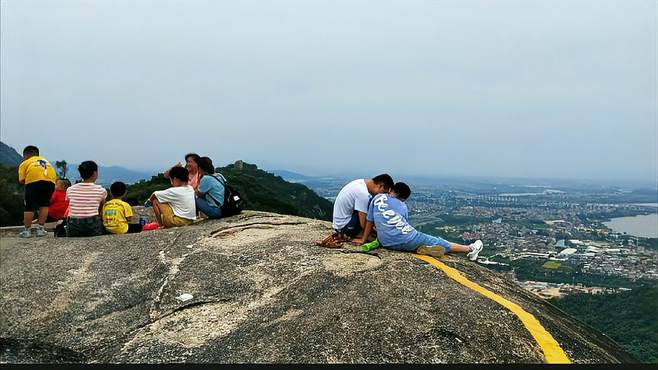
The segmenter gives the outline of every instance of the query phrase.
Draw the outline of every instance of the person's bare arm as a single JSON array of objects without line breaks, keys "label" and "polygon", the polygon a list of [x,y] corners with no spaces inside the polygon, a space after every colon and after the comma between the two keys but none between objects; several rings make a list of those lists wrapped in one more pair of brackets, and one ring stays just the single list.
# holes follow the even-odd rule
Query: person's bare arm
[{"label": "person's bare arm", "polygon": [[353,243],[359,245],[361,245],[367,242],[368,237],[371,233],[373,229],[374,225],[372,221],[366,221],[366,223],[364,229],[362,238],[354,240]]},{"label": "person's bare arm", "polygon": [[358,215],[361,228],[364,229],[365,229],[367,221],[367,214],[363,212],[358,211]]}]

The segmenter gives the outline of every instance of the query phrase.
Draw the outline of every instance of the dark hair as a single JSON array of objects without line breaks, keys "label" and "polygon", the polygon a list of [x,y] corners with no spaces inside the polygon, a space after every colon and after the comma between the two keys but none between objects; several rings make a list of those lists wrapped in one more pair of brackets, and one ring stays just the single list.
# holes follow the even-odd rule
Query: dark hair
[{"label": "dark hair", "polygon": [[372,178],[373,182],[378,185],[383,184],[387,189],[391,189],[394,185],[394,182],[391,176],[387,174],[382,174]]},{"label": "dark hair", "polygon": [[198,154],[194,153],[189,153],[184,156],[186,162],[190,157],[191,157],[195,163],[199,164],[199,162],[201,158]]},{"label": "dark hair", "polygon": [[120,197],[126,194],[127,188],[126,184],[122,182],[114,182],[110,187],[110,192],[112,196],[116,197]]},{"label": "dark hair", "polygon": [[397,195],[398,199],[403,200],[405,200],[409,198],[411,194],[411,190],[409,186],[406,184],[402,182],[397,182],[399,183],[395,183],[392,189]]},{"label": "dark hair", "polygon": [[26,146],[23,151],[23,155],[39,156],[39,150],[36,146],[28,145],[30,146]]},{"label": "dark hair", "polygon": [[212,160],[208,157],[201,157],[197,163],[200,169],[204,172],[208,174],[212,174],[215,173],[214,164],[213,166]]},{"label": "dark hair", "polygon": [[60,181],[64,182],[67,187],[70,187],[71,185],[71,183],[69,179],[64,178],[61,178],[57,180]]},{"label": "dark hair", "polygon": [[78,166],[78,170],[80,174],[80,177],[84,180],[86,180],[93,176],[94,172],[98,171],[98,167],[96,163],[93,161],[84,161]]},{"label": "dark hair", "polygon": [[189,180],[189,172],[185,167],[177,166],[173,166],[169,171],[169,175],[170,179],[174,179],[175,178],[183,182],[188,182]]}]

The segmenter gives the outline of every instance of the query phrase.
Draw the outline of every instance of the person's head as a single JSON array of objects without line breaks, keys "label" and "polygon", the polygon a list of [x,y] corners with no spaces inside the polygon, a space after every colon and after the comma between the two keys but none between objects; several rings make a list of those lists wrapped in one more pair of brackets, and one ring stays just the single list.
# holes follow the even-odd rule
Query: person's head
[{"label": "person's head", "polygon": [[113,198],[118,199],[119,199],[126,195],[127,189],[127,187],[125,183],[121,182],[114,182],[110,187],[110,192]]},{"label": "person's head", "polygon": [[372,195],[377,194],[389,192],[389,190],[394,186],[394,182],[390,175],[386,174],[381,174],[371,179],[370,184],[368,184],[368,190]]},{"label": "person's head", "polygon": [[390,191],[391,195],[403,202],[407,200],[410,196],[411,195],[411,191],[410,187],[406,184],[402,182],[399,182],[394,184]]},{"label": "person's head", "polygon": [[186,166],[185,166],[190,173],[195,173],[198,171],[199,167],[199,161],[201,157],[197,154],[193,153],[189,153],[185,155]]},{"label": "person's head", "polygon": [[56,189],[61,191],[65,191],[67,189],[71,186],[71,184],[70,180],[66,179],[58,179],[56,182]]},{"label": "person's head", "polygon": [[198,166],[200,171],[205,175],[211,175],[215,173],[215,172],[214,166],[212,160],[208,157],[202,157],[199,159]]},{"label": "person's head", "polygon": [[175,187],[184,186],[188,184],[189,178],[189,172],[186,167],[174,166],[169,171],[169,176],[171,185]]},{"label": "person's head", "polygon": [[30,146],[26,146],[23,151],[23,158],[24,160],[34,156],[38,156],[40,153],[39,154],[39,150],[36,146],[28,145]]},{"label": "person's head", "polygon": [[96,180],[98,176],[98,168],[97,164],[93,161],[84,161],[78,166],[78,170],[80,174],[80,176],[83,181],[92,182]]}]

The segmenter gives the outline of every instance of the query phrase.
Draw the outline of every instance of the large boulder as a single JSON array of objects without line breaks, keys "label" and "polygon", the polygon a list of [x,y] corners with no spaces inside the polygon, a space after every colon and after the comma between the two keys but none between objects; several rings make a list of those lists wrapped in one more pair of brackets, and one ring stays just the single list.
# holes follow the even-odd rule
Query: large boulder
[{"label": "large boulder", "polygon": [[[544,362],[544,353],[517,316],[495,302],[452,280],[438,269],[408,254],[379,249],[363,254],[358,248],[326,249],[313,245],[330,231],[330,223],[298,217],[248,211],[236,217],[215,221],[205,221],[189,227],[127,235],[89,238],[43,238],[23,240],[3,236],[0,245],[1,276],[0,327],[0,362],[128,362],[151,363],[169,362],[222,363],[377,363]],[[478,284],[520,305],[541,322],[573,361],[582,363],[634,361],[630,356],[608,338],[581,323],[500,275],[458,256],[444,261]]]}]

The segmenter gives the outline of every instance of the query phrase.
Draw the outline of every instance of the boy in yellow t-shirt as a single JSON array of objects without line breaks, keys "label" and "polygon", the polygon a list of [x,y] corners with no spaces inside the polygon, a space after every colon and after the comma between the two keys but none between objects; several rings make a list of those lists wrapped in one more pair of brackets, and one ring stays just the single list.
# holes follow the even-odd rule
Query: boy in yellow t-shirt
[{"label": "boy in yellow t-shirt", "polygon": [[23,151],[23,161],[18,168],[18,182],[25,185],[24,230],[18,235],[22,238],[28,238],[32,237],[32,233],[31,229],[34,213],[38,213],[38,223],[36,226],[36,237],[42,237],[48,235],[44,227],[48,214],[50,199],[54,191],[57,175],[53,167],[45,158],[40,156],[38,147],[29,145]]},{"label": "boy in yellow t-shirt", "polygon": [[142,225],[129,223],[131,221],[133,214],[132,207],[121,199],[126,195],[127,187],[125,183],[121,182],[114,182],[109,189],[113,199],[105,203],[102,214],[103,225],[108,233],[116,234],[137,233],[142,231]]}]

